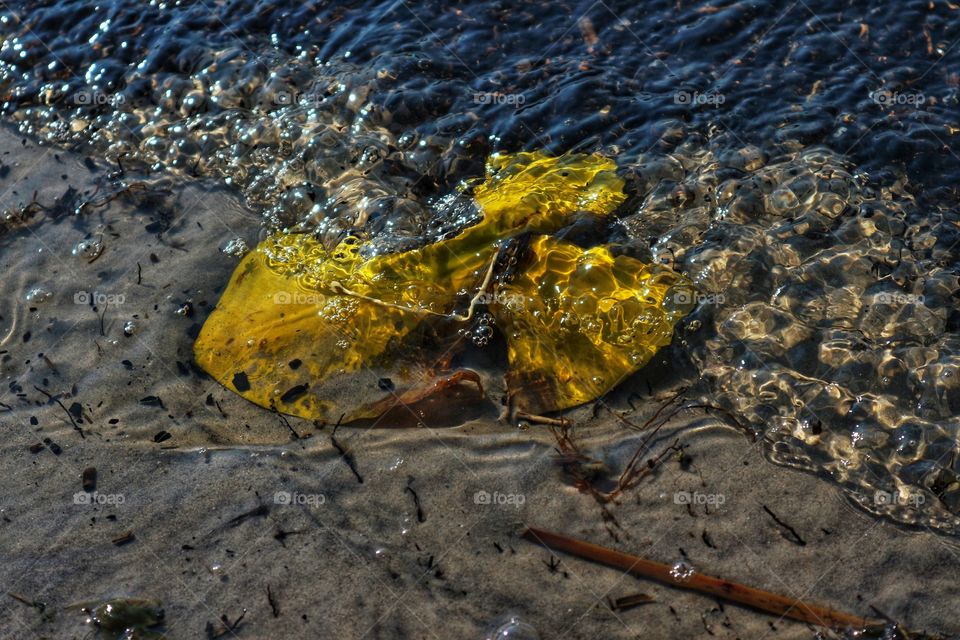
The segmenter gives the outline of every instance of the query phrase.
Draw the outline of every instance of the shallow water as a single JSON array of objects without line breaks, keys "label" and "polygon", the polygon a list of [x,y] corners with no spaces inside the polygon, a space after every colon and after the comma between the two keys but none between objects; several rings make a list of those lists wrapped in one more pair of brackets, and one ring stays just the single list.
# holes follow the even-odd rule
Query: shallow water
[{"label": "shallow water", "polygon": [[[348,233],[372,240],[380,253],[421,246],[476,220],[476,211],[454,195],[459,184],[482,173],[484,160],[495,150],[597,151],[615,159],[627,181],[628,201],[605,228],[584,233],[584,242],[616,242],[631,256],[672,265],[698,285],[699,309],[683,323],[667,355],[698,392],[764,441],[771,460],[829,476],[869,511],[953,533],[960,531],[960,338],[957,183],[960,161],[953,149],[960,90],[957,10],[946,3],[907,2],[891,7],[841,2],[803,2],[777,7],[761,3],[544,3],[519,9],[502,2],[349,4],[316,2],[74,2],[9,2],[1,13],[0,79],[4,117],[23,132],[58,145],[89,150],[133,175],[219,180],[239,191],[262,216],[263,231],[308,227],[330,246]],[[76,247],[83,256],[97,247]]]}]

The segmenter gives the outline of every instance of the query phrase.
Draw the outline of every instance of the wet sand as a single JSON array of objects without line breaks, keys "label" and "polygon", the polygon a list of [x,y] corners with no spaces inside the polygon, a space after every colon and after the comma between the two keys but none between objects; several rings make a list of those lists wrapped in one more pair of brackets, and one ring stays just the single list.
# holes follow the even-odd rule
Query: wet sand
[{"label": "wet sand", "polygon": [[[960,549],[950,538],[924,530],[909,531],[856,510],[827,481],[766,462],[758,444],[702,412],[686,411],[660,434],[660,448],[678,438],[686,447],[686,462],[673,457],[605,516],[595,500],[571,487],[556,459],[554,436],[544,427],[516,430],[485,411],[454,407],[467,421],[454,429],[325,427],[278,417],[226,391],[191,365],[192,341],[238,260],[217,250],[235,237],[256,243],[259,220],[228,191],[204,182],[137,189],[78,216],[49,209],[69,188],[92,194],[114,167],[89,167],[79,154],[39,146],[4,128],[0,133],[0,159],[10,170],[0,181],[0,205],[6,213],[35,200],[47,208],[0,234],[0,263],[7,291],[0,305],[0,356],[3,370],[0,512],[0,591],[47,603],[46,616],[6,594],[0,600],[0,638],[82,638],[91,631],[69,605],[115,597],[156,598],[167,611],[167,638],[196,638],[223,631],[220,616],[243,621],[223,638],[482,638],[515,614],[543,638],[814,638],[816,630],[565,557],[558,558],[518,537],[526,524],[552,530],[664,562],[686,560],[696,569],[869,617],[874,608],[914,629],[960,635],[955,578]],[[643,435],[626,432],[604,408],[572,411],[578,443],[618,466],[632,455]],[[608,401],[620,411],[632,392],[663,398],[673,390],[669,363],[659,362],[627,382]],[[647,593],[654,601],[627,611],[611,612],[606,599]],[[70,251],[85,238],[102,238],[103,252],[92,262]],[[82,492],[81,472],[91,466],[97,471],[96,495]],[[652,399],[630,418],[639,424],[659,405]],[[477,492],[495,493],[504,504],[477,504]],[[41,303],[24,299],[37,286],[52,294]],[[704,504],[677,504],[689,494]],[[188,301],[194,313],[176,313]]]}]

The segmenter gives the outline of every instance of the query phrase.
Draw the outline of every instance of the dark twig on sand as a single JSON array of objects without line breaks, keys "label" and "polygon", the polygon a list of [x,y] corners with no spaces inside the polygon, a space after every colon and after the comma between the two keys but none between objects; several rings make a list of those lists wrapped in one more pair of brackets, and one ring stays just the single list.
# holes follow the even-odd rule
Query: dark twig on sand
[{"label": "dark twig on sand", "polygon": [[19,602],[27,606],[34,608],[40,615],[43,620],[48,621],[53,620],[53,612],[49,610],[47,603],[37,600],[32,600],[18,593],[12,592],[7,592],[7,595]]},{"label": "dark twig on sand", "polygon": [[335,435],[345,415],[341,415],[334,427],[330,435],[331,445],[336,449],[355,477],[361,485],[364,481],[357,468],[353,456],[336,440]]},{"label": "dark twig on sand", "polygon": [[528,527],[522,537],[553,550],[560,551],[618,569],[639,577],[650,579],[677,588],[691,590],[773,614],[811,624],[836,629],[882,629],[885,622],[864,618],[748,586],[697,572],[682,580],[675,579],[670,565],[653,561],[562,535]]},{"label": "dark twig on sand", "polygon": [[571,437],[570,428],[551,428],[558,443],[558,450],[566,464],[565,468],[572,473],[578,488],[591,494],[601,503],[609,503],[614,501],[645,477],[651,473],[670,455],[682,450],[679,440],[675,440],[659,452],[652,454],[651,444],[654,438],[671,419],[687,407],[677,405],[685,389],[681,389],[658,408],[650,418],[642,425],[638,425],[614,410],[609,411],[616,419],[631,430],[647,432],[645,436],[619,476],[616,486],[610,491],[603,491],[597,488],[592,481],[590,470],[596,466],[596,462],[581,452]]},{"label": "dark twig on sand", "polygon": [[781,520],[770,508],[763,504],[762,506],[764,510],[774,521],[778,525],[791,534],[792,538],[787,538],[799,546],[805,546],[806,542],[793,527]]},{"label": "dark twig on sand", "polygon": [[419,496],[415,490],[411,487],[414,481],[414,476],[409,476],[405,490],[411,494],[413,498],[415,507],[416,507],[417,519],[419,523],[423,523],[426,519],[422,507]]},{"label": "dark twig on sand", "polygon": [[260,504],[255,508],[237,516],[226,522],[223,526],[223,528],[233,528],[252,518],[259,517],[266,517],[269,513],[269,507],[264,504]]},{"label": "dark twig on sand", "polygon": [[68,417],[73,427],[80,435],[82,439],[85,439],[85,434],[82,428],[77,423],[73,416],[63,403],[57,398],[35,385],[33,385],[35,389],[47,397],[47,398],[56,402]]},{"label": "dark twig on sand", "polygon": [[236,632],[239,630],[241,622],[245,616],[247,611],[244,607],[240,616],[235,621],[231,622],[226,614],[222,614],[219,621],[223,628],[219,632],[215,631],[214,625],[208,621],[206,625],[206,633],[208,640],[213,640],[228,635],[226,634],[236,635]]},{"label": "dark twig on sand", "polygon": [[271,612],[274,618],[278,618],[280,614],[279,606],[272,592],[271,588],[269,584],[267,584],[266,591],[267,598],[271,609]]},{"label": "dark twig on sand", "polygon": [[297,440],[302,439],[300,435],[294,428],[286,417],[286,416],[281,413],[274,408],[276,414],[281,422],[290,432],[293,440]]},{"label": "dark twig on sand", "polygon": [[638,606],[654,602],[653,598],[646,594],[638,593],[632,595],[614,599],[607,597],[608,607],[613,611],[617,612],[629,610]]}]

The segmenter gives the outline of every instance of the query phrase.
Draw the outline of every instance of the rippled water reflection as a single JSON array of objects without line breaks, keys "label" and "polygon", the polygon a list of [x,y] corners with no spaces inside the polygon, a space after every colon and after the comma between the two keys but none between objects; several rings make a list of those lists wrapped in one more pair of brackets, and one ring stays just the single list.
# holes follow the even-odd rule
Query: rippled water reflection
[{"label": "rippled water reflection", "polygon": [[775,7],[761,2],[542,3],[517,8],[505,3],[345,3],[239,0],[223,2],[9,2],[1,17],[0,82],[5,117],[30,134],[60,145],[83,145],[132,171],[174,171],[185,179],[213,176],[234,186],[262,212],[266,228],[312,227],[328,245],[352,232],[387,252],[422,245],[476,220],[476,209],[450,195],[463,180],[481,175],[483,160],[494,150],[598,151],[615,159],[628,183],[628,201],[602,235],[636,257],[672,264],[699,285],[701,298],[673,350],[679,366],[689,359],[691,379],[703,380],[703,393],[763,438],[774,461],[829,475],[869,510],[955,532],[960,526],[960,423],[957,178],[960,161],[953,149],[960,89],[957,10],[947,3],[900,2],[894,16],[887,5],[823,1]]}]

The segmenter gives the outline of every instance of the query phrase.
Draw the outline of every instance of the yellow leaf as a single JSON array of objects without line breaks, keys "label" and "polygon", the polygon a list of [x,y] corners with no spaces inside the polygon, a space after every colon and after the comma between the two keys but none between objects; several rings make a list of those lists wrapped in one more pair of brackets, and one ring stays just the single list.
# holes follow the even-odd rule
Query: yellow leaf
[{"label": "yellow leaf", "polygon": [[[333,422],[342,414],[349,420],[376,417],[393,403],[407,403],[436,387],[436,379],[447,374],[428,353],[442,355],[443,349],[425,350],[424,336],[436,334],[438,324],[463,323],[469,316],[455,314],[459,291],[480,292],[491,279],[494,259],[503,241],[523,232],[551,233],[563,227],[578,210],[604,216],[625,199],[614,162],[597,155],[570,154],[557,157],[535,152],[491,156],[485,181],[474,186],[473,194],[482,212],[483,220],[450,239],[412,251],[363,258],[373,248],[350,236],[329,252],[309,234],[277,234],[265,240],[238,265],[219,303],[206,322],[194,347],[197,363],[222,384],[259,405],[306,418]],[[389,378],[393,386],[383,389],[382,379]]]},{"label": "yellow leaf", "polygon": [[508,398],[511,411],[537,415],[579,405],[601,396],[647,363],[658,349],[670,343],[675,324],[692,309],[693,289],[684,277],[661,265],[648,265],[628,256],[613,256],[605,246],[585,250],[573,244],[545,236],[537,236],[529,241],[513,278],[498,289],[493,310],[507,338],[509,365],[507,376]]},{"label": "yellow leaf", "polygon": [[[323,258],[323,249],[313,237],[280,235],[267,239],[238,265],[218,306],[205,323],[194,348],[197,363],[221,383],[258,405],[306,418],[330,421],[347,412],[351,419],[367,417],[359,400],[377,392],[379,366],[373,358],[388,352],[391,346],[398,349],[403,338],[424,319],[422,314],[338,293],[334,286],[320,287],[318,278],[337,275],[326,284],[340,282],[341,270],[351,270],[350,264],[332,257]],[[418,374],[410,371],[411,381]],[[352,384],[341,384],[346,377]]]}]

